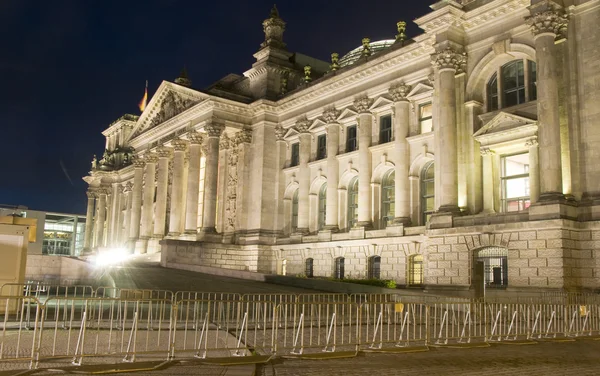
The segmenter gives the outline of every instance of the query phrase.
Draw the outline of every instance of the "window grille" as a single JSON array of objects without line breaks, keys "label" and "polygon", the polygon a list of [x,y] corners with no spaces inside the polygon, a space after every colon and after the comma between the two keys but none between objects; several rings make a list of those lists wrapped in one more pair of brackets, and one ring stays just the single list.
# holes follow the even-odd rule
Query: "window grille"
[{"label": "window grille", "polygon": [[477,252],[475,258],[475,263],[483,263],[484,283],[486,288],[506,288],[508,285],[508,266],[507,259],[508,253],[506,249],[501,247],[485,247]]}]

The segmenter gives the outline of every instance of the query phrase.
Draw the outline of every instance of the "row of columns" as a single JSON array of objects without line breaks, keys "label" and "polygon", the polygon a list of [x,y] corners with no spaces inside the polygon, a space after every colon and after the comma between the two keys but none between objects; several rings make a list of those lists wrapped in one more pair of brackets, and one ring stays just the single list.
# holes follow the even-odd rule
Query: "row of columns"
[{"label": "row of columns", "polygon": [[[189,140],[176,139],[171,143],[172,147],[160,147],[154,152],[147,153],[141,158],[135,158],[133,162],[134,172],[133,183],[129,182],[124,187],[119,183],[114,183],[111,190],[103,186],[89,189],[86,216],[87,224],[83,246],[87,249],[109,246],[117,246],[126,243],[133,244],[139,241],[146,242],[151,238],[163,238],[168,230],[169,236],[177,236],[181,234],[215,233],[219,147],[219,138],[224,130],[225,125],[213,121],[206,124],[204,128],[207,133],[203,134],[194,131],[187,135]],[[206,166],[204,184],[203,226],[198,228],[198,214],[202,149],[206,157]],[[171,202],[169,214],[167,212],[167,205],[169,189],[169,165],[172,158]],[[189,160],[186,183],[185,156],[189,147]],[[167,230],[167,214],[169,219],[169,225]],[[144,252],[143,248],[138,247],[139,252]],[[112,199],[108,202],[109,193]],[[126,208],[123,214],[123,204]]]}]

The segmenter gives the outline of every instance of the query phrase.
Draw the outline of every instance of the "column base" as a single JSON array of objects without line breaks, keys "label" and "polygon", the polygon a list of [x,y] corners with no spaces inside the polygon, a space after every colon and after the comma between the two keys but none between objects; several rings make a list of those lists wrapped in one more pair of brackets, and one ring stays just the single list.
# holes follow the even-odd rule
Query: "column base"
[{"label": "column base", "polygon": [[187,229],[184,231],[184,235],[196,235],[198,232],[198,230],[196,229]]},{"label": "column base", "polygon": [[529,207],[529,220],[532,221],[539,220],[564,219],[577,220],[580,215],[582,214],[578,208],[579,205],[577,201],[573,200],[568,200],[563,194],[553,194],[555,195],[546,194],[544,201],[540,195],[540,201],[539,201]]},{"label": "column base", "polygon": [[371,230],[373,229],[373,225],[371,221],[359,221],[356,227],[361,227],[366,231]]},{"label": "column base", "polygon": [[541,193],[538,200],[538,203],[542,204],[547,203],[554,203],[565,202],[566,200],[565,195],[561,192],[547,192],[545,193]]},{"label": "column base", "polygon": [[155,254],[160,252],[161,251],[161,247],[160,242],[162,240],[162,236],[160,237],[154,237],[148,240],[147,249],[147,254]]},{"label": "column base", "polygon": [[180,236],[180,233],[178,232],[169,232],[167,236],[172,237],[176,237]]},{"label": "column base", "polygon": [[330,231],[331,233],[335,233],[339,232],[339,228],[338,225],[327,225],[325,226],[324,226],[323,230]]},{"label": "column base", "polygon": [[453,215],[460,215],[461,213],[461,211],[458,205],[442,205],[438,210],[439,213],[449,213]]},{"label": "column base", "polygon": [[432,214],[430,219],[428,229],[434,229],[449,228],[453,227],[453,218],[456,214],[452,212],[440,211]]},{"label": "column base", "polygon": [[309,234],[309,229],[307,228],[298,228],[292,233],[295,235],[305,235]]},{"label": "column base", "polygon": [[392,225],[403,225],[406,227],[410,226],[411,222],[411,218],[409,217],[395,217],[391,223],[389,224]]},{"label": "column base", "polygon": [[138,255],[141,254],[145,254],[147,251],[148,238],[140,238],[135,241],[134,254]]}]

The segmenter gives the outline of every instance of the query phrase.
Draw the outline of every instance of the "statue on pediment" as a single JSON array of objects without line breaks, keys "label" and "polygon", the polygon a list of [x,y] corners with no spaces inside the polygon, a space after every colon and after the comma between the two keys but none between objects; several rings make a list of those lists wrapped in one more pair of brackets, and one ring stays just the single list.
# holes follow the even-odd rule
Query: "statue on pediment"
[{"label": "statue on pediment", "polygon": [[148,128],[146,129],[150,129],[168,120],[182,112],[193,105],[193,101],[176,95],[173,91],[169,91],[165,96],[161,104],[161,108],[157,115],[152,119]]},{"label": "statue on pediment", "polygon": [[93,158],[91,163],[92,171],[95,171],[98,167],[98,163],[96,155],[94,153]]}]

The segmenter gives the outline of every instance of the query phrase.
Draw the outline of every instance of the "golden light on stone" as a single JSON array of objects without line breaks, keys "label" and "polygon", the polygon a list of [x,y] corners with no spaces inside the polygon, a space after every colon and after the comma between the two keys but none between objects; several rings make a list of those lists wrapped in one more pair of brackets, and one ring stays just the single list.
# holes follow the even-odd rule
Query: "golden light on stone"
[{"label": "golden light on stone", "polygon": [[334,53],[331,54],[331,62],[330,69],[331,71],[335,71],[340,68],[339,63],[339,54],[334,52]]}]

